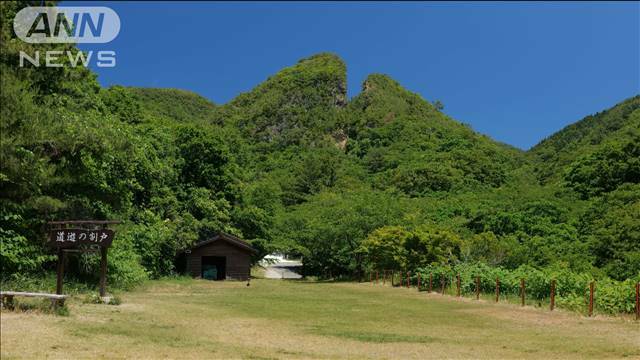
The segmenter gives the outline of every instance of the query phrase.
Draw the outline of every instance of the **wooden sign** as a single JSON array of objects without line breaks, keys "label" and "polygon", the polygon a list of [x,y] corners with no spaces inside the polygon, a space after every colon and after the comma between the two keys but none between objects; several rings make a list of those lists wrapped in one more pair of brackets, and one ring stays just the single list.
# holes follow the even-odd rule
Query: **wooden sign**
[{"label": "wooden sign", "polygon": [[86,229],[56,229],[50,230],[49,235],[48,244],[53,247],[62,248],[71,248],[82,244],[87,245],[97,245],[105,248],[110,246],[113,240],[114,236],[113,230],[107,229],[90,230]]}]

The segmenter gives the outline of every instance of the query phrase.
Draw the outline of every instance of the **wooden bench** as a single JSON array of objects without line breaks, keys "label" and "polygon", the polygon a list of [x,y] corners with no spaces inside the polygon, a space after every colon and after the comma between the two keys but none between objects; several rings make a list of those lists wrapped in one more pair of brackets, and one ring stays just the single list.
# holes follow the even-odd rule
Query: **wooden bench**
[{"label": "wooden bench", "polygon": [[46,293],[18,292],[12,291],[0,291],[0,304],[3,308],[6,307],[12,309],[14,306],[13,302],[13,298],[17,296],[28,297],[37,297],[46,298],[51,300],[51,305],[54,309],[59,306],[63,306],[66,298],[69,296],[67,295],[54,294]]}]

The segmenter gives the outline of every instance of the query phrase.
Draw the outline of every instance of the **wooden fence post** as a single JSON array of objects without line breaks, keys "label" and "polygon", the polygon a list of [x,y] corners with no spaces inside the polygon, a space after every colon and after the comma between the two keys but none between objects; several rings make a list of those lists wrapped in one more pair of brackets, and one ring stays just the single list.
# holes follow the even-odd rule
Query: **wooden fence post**
[{"label": "wooden fence post", "polygon": [[429,278],[429,291],[431,294],[432,290],[432,273],[430,273]]},{"label": "wooden fence post", "polygon": [[556,285],[556,281],[554,278],[551,283],[550,305],[550,311],[553,311],[555,306],[555,299]]},{"label": "wooden fence post", "polygon": [[417,276],[417,290],[420,291],[421,279],[421,273],[418,273]]},{"label": "wooden fence post", "polygon": [[410,280],[411,282],[410,274],[411,274],[408,270],[407,275],[407,288],[410,288]]},{"label": "wooden fence post", "polygon": [[480,277],[478,276],[476,276],[476,300],[479,300],[480,288]]},{"label": "wooden fence post", "polygon": [[590,316],[590,318],[593,314],[593,310],[594,294],[594,281],[591,281],[589,287],[590,287],[589,292],[589,301],[588,316]]},{"label": "wooden fence post", "polygon": [[525,306],[525,278],[521,279],[520,287],[521,297],[521,306]]},{"label": "wooden fence post", "polygon": [[636,285],[636,320],[640,320],[640,283],[639,281]]},{"label": "wooden fence post", "polygon": [[460,275],[458,272],[457,277],[457,297],[460,297],[461,295],[461,284]]},{"label": "wooden fence post", "polygon": [[500,289],[500,281],[498,277],[496,279],[496,289],[495,291],[496,295],[495,302],[497,302],[499,301]]},{"label": "wooden fence post", "polygon": [[380,271],[376,270],[376,282],[375,280],[376,286],[379,282],[379,272]]}]

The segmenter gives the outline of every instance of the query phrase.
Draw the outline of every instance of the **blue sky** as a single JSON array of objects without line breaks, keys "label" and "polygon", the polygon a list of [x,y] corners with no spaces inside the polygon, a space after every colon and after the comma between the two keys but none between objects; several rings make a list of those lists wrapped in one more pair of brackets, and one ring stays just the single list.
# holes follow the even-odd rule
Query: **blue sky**
[{"label": "blue sky", "polygon": [[381,3],[217,3],[195,2],[125,3],[103,2],[120,14],[121,28],[119,36],[112,43],[80,47],[86,50],[116,50],[118,65],[114,68],[94,68],[102,85],[181,88],[196,92],[219,104],[249,90],[279,70],[315,53],[328,51],[338,54],[347,64],[349,97],[360,91],[362,81],[371,73],[386,73],[406,87],[427,99],[443,101],[447,114],[498,140],[526,149],[563,127],[588,115],[605,109],[624,99],[640,93],[640,3]]}]

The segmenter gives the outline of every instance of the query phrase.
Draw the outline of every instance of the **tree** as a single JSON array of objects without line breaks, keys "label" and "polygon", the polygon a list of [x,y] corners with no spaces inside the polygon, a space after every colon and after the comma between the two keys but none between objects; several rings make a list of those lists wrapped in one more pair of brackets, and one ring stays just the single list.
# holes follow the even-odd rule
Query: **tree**
[{"label": "tree", "polygon": [[390,269],[401,270],[414,269],[434,264],[451,264],[460,259],[461,240],[457,235],[447,230],[439,229],[428,226],[421,226],[414,230],[410,230],[400,226],[388,226],[377,229],[369,234],[366,240],[361,244],[361,252],[365,254],[372,267],[379,269]]},{"label": "tree", "polygon": [[640,183],[640,131],[634,130],[629,137],[622,142],[618,140],[603,144],[597,151],[579,159],[571,164],[568,168],[564,178],[568,186],[572,188],[579,193],[586,199],[614,190],[623,183]]},{"label": "tree", "polygon": [[216,192],[223,192],[228,189],[227,186],[232,182],[231,161],[229,150],[222,137],[215,133],[195,126],[184,126],[177,129],[176,143],[181,160],[179,165],[181,176],[181,182],[186,185],[206,188]]},{"label": "tree", "polygon": [[401,226],[388,226],[377,229],[370,233],[366,239],[361,245],[360,252],[365,255],[372,266],[377,269],[402,270],[407,269],[407,252],[405,248],[405,244],[408,238],[414,235]]},{"label": "tree", "polygon": [[595,257],[595,266],[604,269],[607,274],[613,278],[622,280],[640,274],[640,184],[634,185],[625,185],[595,201],[581,219],[580,231],[591,252]]}]

